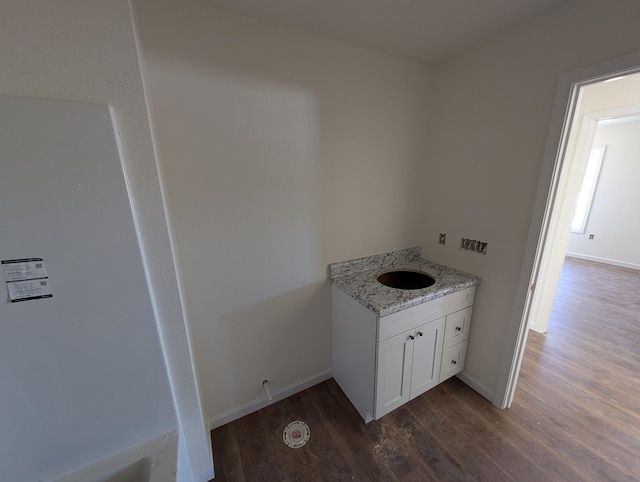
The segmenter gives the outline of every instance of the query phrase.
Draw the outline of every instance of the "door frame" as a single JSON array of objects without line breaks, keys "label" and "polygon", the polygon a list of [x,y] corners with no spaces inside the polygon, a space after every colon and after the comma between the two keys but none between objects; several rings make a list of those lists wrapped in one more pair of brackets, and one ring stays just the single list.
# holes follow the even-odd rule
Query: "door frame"
[{"label": "door frame", "polygon": [[[554,229],[547,235],[547,249],[542,256],[538,278],[544,280],[544,283],[538,283],[531,302],[531,311],[528,325],[529,329],[541,333],[546,333],[551,315],[554,301],[570,236],[570,225],[582,179],[584,178],[587,163],[600,120],[640,115],[640,104],[632,104],[593,112],[583,113],[582,108],[578,108],[571,130],[568,149],[559,188],[559,194],[550,223]],[[563,176],[566,170],[568,176]]]},{"label": "door frame", "polygon": [[531,217],[523,261],[521,266],[513,308],[508,331],[504,346],[494,404],[501,408],[508,408],[512,403],[528,334],[536,285],[541,283],[541,266],[553,263],[553,259],[558,257],[558,250],[552,250],[550,241],[557,228],[557,220],[560,215],[559,211],[566,208],[566,203],[559,209],[559,202],[563,195],[561,181],[567,178],[568,162],[564,161],[570,147],[571,128],[578,104],[581,87],[594,83],[633,73],[640,72],[640,51],[628,55],[585,67],[562,74],[559,79],[555,96],[544,156],[539,176],[533,213]]}]

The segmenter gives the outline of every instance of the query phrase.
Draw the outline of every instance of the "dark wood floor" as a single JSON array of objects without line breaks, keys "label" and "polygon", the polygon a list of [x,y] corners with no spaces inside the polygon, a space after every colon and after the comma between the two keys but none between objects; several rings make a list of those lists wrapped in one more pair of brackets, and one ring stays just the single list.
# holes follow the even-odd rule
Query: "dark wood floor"
[{"label": "dark wood floor", "polygon": [[[468,480],[507,481],[640,481],[640,272],[568,258],[565,264],[547,336],[530,333],[514,402],[510,409],[500,410],[455,378],[449,380],[379,420],[365,425],[334,381],[330,380],[243,418],[212,431],[216,480],[245,481],[310,481],[333,480],[384,481],[464,481]],[[303,419],[311,428],[311,438],[303,448],[292,449],[283,444],[282,433],[288,422]]]}]

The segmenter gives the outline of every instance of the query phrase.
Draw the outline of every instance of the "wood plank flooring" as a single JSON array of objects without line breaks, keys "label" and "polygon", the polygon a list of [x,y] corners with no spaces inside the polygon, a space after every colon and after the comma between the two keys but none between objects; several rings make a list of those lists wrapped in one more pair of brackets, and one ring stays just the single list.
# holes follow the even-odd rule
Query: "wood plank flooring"
[{"label": "wood plank flooring", "polygon": [[[365,425],[333,379],[212,431],[216,481],[315,481],[346,480],[369,481],[640,481],[640,272],[570,258],[566,259],[547,335],[530,332],[514,402],[510,409],[500,410],[454,377],[379,420]],[[290,421],[302,419],[311,427],[311,438],[303,448],[292,449],[283,444],[282,431]]]}]

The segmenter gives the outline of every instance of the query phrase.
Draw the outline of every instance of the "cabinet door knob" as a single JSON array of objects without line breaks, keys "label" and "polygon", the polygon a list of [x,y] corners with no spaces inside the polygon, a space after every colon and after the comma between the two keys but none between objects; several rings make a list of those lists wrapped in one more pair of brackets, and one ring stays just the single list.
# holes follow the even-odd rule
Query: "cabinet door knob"
[{"label": "cabinet door knob", "polygon": [[456,365],[457,363],[457,361],[456,360],[452,360],[451,363],[451,364]]},{"label": "cabinet door knob", "polygon": [[460,326],[456,326],[455,331],[458,332],[462,331],[462,328]]},{"label": "cabinet door knob", "polygon": [[419,331],[417,332],[418,336],[422,337],[423,336],[423,332]]},{"label": "cabinet door knob", "polygon": [[416,339],[415,338],[413,335],[409,335],[409,339],[412,340]]}]

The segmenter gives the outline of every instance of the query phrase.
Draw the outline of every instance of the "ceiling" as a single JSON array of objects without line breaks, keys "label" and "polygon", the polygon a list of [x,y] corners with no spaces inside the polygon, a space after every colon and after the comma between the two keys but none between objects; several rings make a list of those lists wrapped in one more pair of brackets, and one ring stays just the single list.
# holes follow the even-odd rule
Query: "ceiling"
[{"label": "ceiling", "polygon": [[475,44],[479,43],[517,26],[535,16],[568,0],[201,0],[215,6],[261,19],[407,58],[430,63],[441,61],[458,53]]}]

